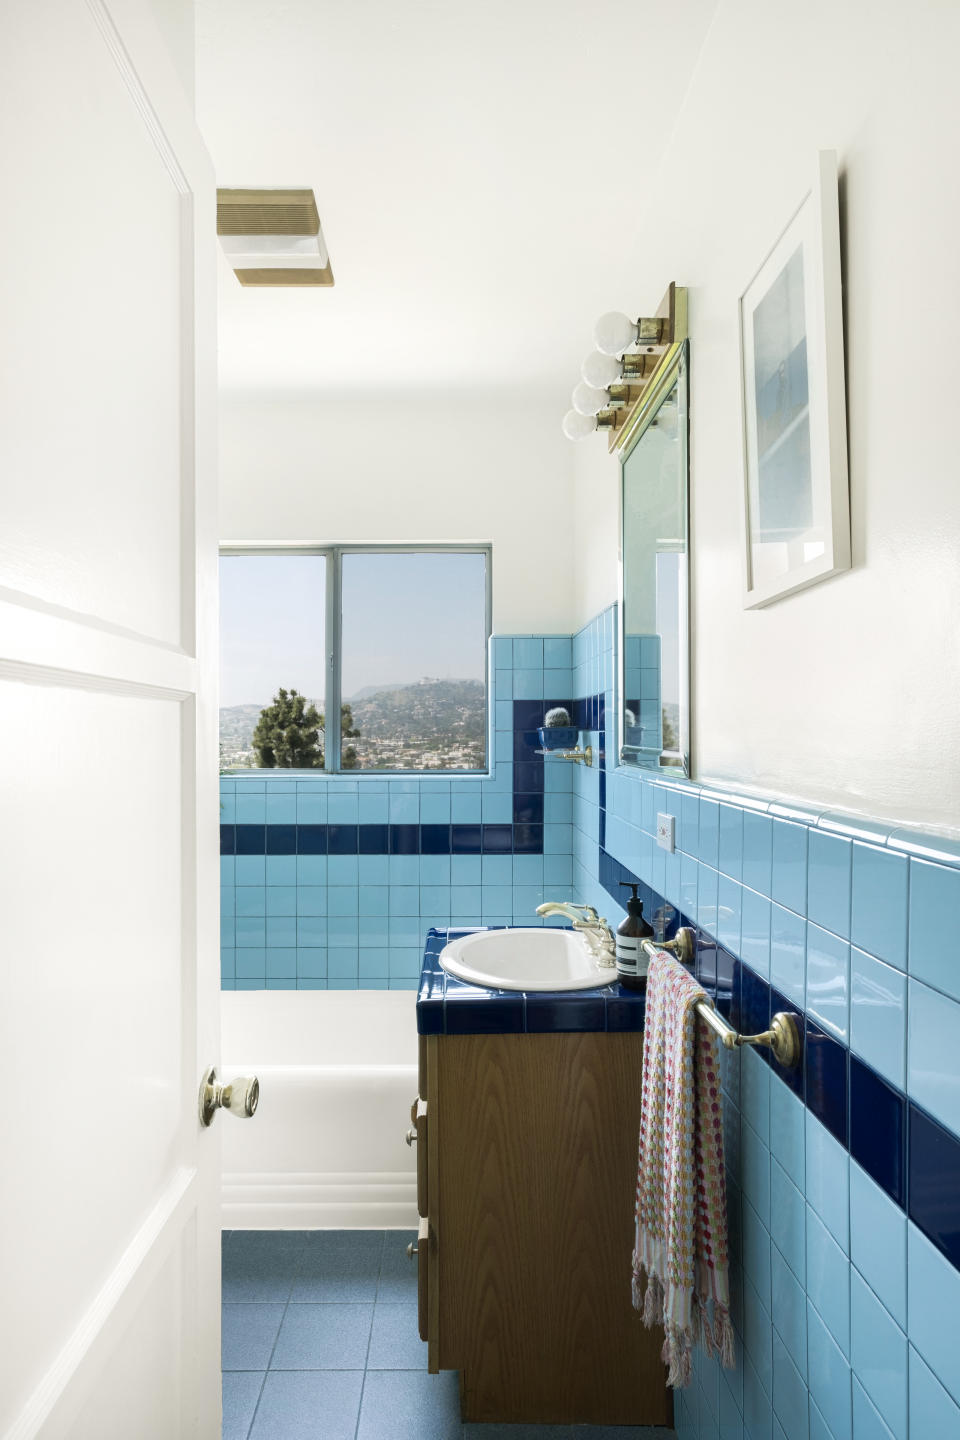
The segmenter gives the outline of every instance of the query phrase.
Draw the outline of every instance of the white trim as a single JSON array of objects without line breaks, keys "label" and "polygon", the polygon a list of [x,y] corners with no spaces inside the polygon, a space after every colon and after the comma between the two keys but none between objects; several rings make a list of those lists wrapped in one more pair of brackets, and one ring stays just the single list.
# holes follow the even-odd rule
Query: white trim
[{"label": "white trim", "polygon": [[225,1173],[223,1179],[223,1227],[229,1229],[417,1228],[416,1176],[401,1172],[338,1173],[334,1172],[300,1173]]}]

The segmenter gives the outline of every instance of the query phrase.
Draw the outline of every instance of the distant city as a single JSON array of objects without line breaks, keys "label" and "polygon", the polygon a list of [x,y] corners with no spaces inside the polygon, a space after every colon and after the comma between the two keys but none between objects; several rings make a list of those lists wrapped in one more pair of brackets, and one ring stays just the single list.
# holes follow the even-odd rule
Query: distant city
[{"label": "distant city", "polygon": [[[416,683],[366,687],[352,697],[344,697],[344,704],[350,707],[354,729],[361,733],[344,741],[344,751],[356,752],[352,768],[372,770],[478,770],[486,767],[486,720],[485,687],[481,681],[425,678]],[[260,703],[229,706],[220,709],[220,769],[227,770],[258,768],[252,736],[263,709],[272,702],[270,696]],[[321,713],[325,705],[321,697],[310,697]]]}]

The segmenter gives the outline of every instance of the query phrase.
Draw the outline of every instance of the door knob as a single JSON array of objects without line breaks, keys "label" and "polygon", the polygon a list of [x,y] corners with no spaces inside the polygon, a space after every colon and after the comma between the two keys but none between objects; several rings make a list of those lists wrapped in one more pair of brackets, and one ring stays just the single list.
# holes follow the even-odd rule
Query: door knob
[{"label": "door knob", "polygon": [[199,1110],[201,1122],[205,1127],[210,1125],[218,1108],[223,1108],[239,1118],[251,1118],[257,1109],[259,1097],[259,1082],[257,1076],[239,1077],[225,1084],[220,1084],[215,1067],[210,1067],[202,1079],[199,1097]]}]

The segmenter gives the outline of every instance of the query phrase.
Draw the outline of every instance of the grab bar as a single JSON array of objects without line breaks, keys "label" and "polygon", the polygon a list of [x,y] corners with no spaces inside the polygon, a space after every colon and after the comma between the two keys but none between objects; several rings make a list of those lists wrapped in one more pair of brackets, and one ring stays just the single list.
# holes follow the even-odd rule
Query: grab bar
[{"label": "grab bar", "polygon": [[[741,1035],[719,1015],[710,999],[696,1004],[696,1011],[716,1033],[725,1047],[732,1050],[745,1045],[769,1047],[779,1064],[788,1069],[798,1068],[802,1051],[800,1033],[795,1017],[787,1012],[779,1012],[772,1017],[770,1029],[757,1035]],[[672,952],[682,963],[692,963],[695,951],[695,935],[691,929],[682,926],[674,940],[659,942],[644,939],[640,945],[648,956],[653,957],[660,951]]]}]

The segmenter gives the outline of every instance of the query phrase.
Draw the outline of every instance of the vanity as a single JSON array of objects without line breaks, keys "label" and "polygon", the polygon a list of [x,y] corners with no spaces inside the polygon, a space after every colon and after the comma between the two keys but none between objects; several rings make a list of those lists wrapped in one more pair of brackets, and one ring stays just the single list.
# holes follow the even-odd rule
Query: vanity
[{"label": "vanity", "polygon": [[[443,970],[439,953],[462,932],[431,931],[427,939],[417,1003],[420,1091],[413,1106],[411,1138],[417,1143],[419,1237],[416,1245],[420,1335],[428,1344],[428,1369],[458,1369],[464,1421],[670,1425],[673,1407],[660,1357],[663,1331],[645,1329],[630,1300],[644,996],[588,977],[577,989],[506,990],[474,985]],[[567,937],[570,931],[538,932]]]}]

